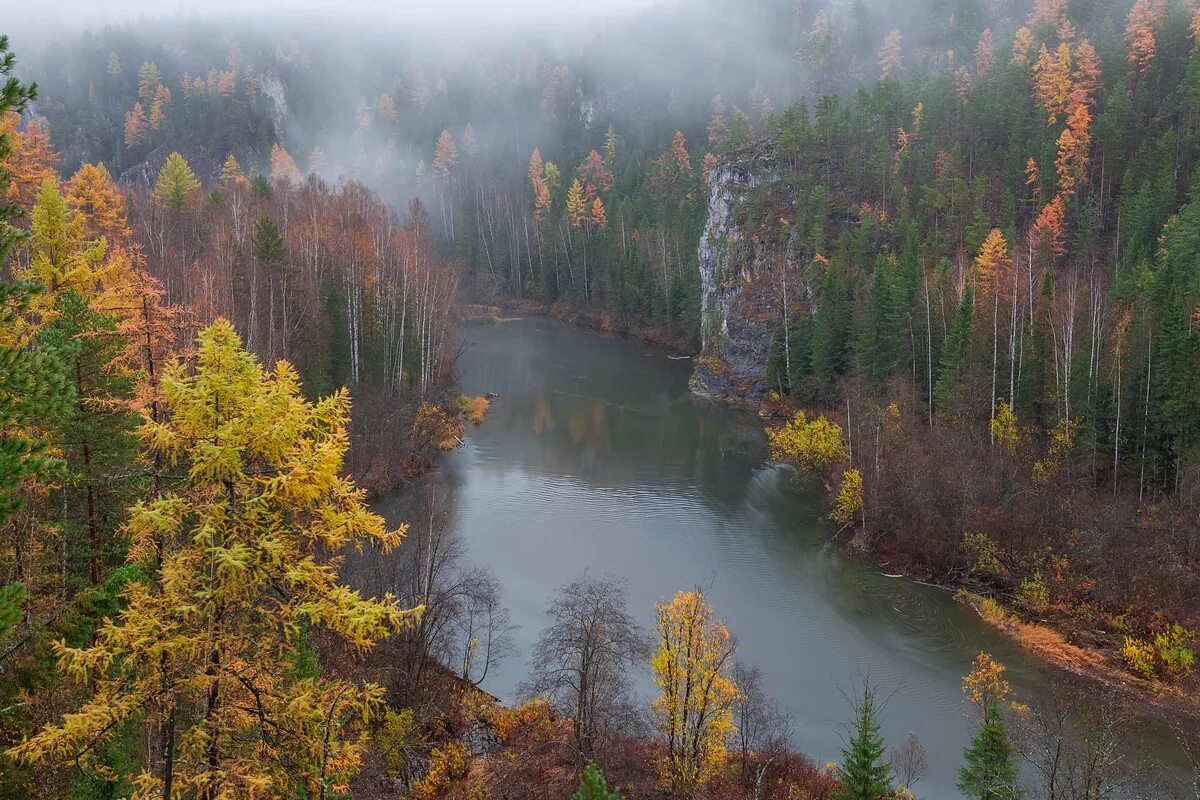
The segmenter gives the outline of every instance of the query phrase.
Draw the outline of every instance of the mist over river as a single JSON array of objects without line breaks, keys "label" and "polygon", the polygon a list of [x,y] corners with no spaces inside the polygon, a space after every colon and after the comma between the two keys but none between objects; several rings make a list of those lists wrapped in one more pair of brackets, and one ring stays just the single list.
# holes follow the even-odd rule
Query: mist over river
[{"label": "mist over river", "polygon": [[[630,610],[649,629],[657,600],[699,585],[739,642],[738,659],[762,668],[767,692],[791,715],[794,746],[820,762],[839,759],[841,731],[851,712],[843,695],[866,674],[889,697],[882,724],[890,746],[914,731],[929,751],[930,773],[915,786],[919,795],[936,800],[959,797],[954,787],[963,747],[972,733],[959,683],[981,649],[1005,663],[1017,699],[1031,700],[1057,679],[941,589],[883,575],[877,566],[825,544],[833,532],[819,495],[798,485],[792,470],[769,464],[760,422],[754,415],[694,397],[687,389],[692,364],[634,342],[575,329],[543,318],[465,325],[458,371],[462,392],[498,394],[483,426],[468,429],[464,445],[441,461],[438,471],[452,493],[457,525],[470,561],[491,567],[503,585],[503,598],[517,624],[516,653],[488,674],[483,687],[507,701],[526,672],[526,657],[545,620],[544,609],[554,590],[586,570],[595,575],[612,573],[628,580]],[[1150,721],[1146,739],[1160,757],[1173,746],[1163,723]],[[383,497],[376,506],[394,524],[404,519],[404,496]],[[647,701],[652,689],[647,672],[636,677]]]}]

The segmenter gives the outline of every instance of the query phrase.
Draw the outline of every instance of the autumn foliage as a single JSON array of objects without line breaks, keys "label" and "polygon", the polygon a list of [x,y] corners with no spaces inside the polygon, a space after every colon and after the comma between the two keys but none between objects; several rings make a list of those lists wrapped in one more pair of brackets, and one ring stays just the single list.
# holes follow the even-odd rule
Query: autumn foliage
[{"label": "autumn foliage", "polygon": [[738,696],[738,688],[729,676],[736,645],[724,624],[714,618],[712,609],[699,590],[679,593],[670,601],[663,601],[657,607],[657,651],[651,661],[652,676],[661,693],[652,705],[655,722],[666,744],[663,770],[677,796],[692,797],[700,785],[713,777],[722,764],[733,725],[731,708]]}]

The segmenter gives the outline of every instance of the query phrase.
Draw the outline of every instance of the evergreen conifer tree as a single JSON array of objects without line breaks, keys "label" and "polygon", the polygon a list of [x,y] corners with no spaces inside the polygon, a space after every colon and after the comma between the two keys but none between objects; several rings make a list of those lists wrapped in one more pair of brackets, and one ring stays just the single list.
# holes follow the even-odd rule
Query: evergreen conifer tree
[{"label": "evergreen conifer tree", "polygon": [[947,334],[941,355],[941,361],[936,384],[934,390],[934,402],[939,409],[945,410],[948,406],[960,377],[966,366],[966,351],[970,329],[973,304],[973,288],[968,284],[964,291],[955,319]]},{"label": "evergreen conifer tree", "polygon": [[980,727],[964,753],[964,764],[959,773],[957,788],[969,798],[981,800],[1019,800],[1025,795],[1018,784],[1018,770],[1013,758],[1013,751],[999,704],[992,702]]},{"label": "evergreen conifer tree", "polygon": [[570,800],[621,800],[621,794],[616,791],[610,791],[607,787],[604,776],[594,763],[589,763],[580,777],[579,788]]},{"label": "evergreen conifer tree", "polygon": [[850,729],[850,737],[843,750],[843,757],[837,773],[841,787],[835,795],[836,800],[879,800],[891,791],[892,769],[885,759],[886,745],[881,735],[878,717],[879,709],[876,698],[876,688],[868,680],[863,686],[862,695],[854,700],[855,718]]}]

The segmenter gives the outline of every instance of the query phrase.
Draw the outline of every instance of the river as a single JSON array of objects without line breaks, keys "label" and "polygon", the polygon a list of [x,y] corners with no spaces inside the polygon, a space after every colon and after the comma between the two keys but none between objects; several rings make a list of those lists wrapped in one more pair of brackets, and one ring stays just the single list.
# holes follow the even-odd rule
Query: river
[{"label": "river", "polygon": [[[457,370],[464,393],[498,393],[484,426],[469,430],[463,445],[438,467],[453,493],[458,525],[471,561],[489,566],[504,585],[504,601],[518,625],[515,655],[490,674],[483,687],[507,701],[526,672],[525,657],[545,621],[544,608],[555,589],[586,570],[595,575],[611,573],[628,580],[630,608],[647,628],[653,623],[653,604],[679,590],[700,586],[739,642],[738,658],[761,667],[767,692],[791,715],[794,745],[820,763],[839,759],[843,726],[850,712],[843,694],[868,674],[888,699],[882,727],[889,744],[898,744],[913,730],[928,750],[930,772],[916,787],[921,797],[957,799],[956,774],[971,729],[959,685],[977,653],[985,649],[1004,663],[1017,698],[1035,697],[1052,678],[1031,658],[940,589],[884,575],[872,564],[825,544],[832,533],[820,497],[798,486],[790,469],[768,464],[760,423],[754,415],[695,397],[687,389],[692,364],[630,341],[579,330],[542,318],[467,324]],[[400,497],[388,497],[376,506],[394,523],[402,516]],[[647,700],[652,690],[647,675],[637,678]],[[1156,740],[1166,744],[1165,726],[1158,725]]]}]

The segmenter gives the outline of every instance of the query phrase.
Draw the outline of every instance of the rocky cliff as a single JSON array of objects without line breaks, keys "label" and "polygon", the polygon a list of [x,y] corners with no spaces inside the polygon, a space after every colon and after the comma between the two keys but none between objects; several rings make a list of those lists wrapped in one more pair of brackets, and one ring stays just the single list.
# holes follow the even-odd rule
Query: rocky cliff
[{"label": "rocky cliff", "polygon": [[754,189],[778,179],[778,169],[769,146],[760,142],[729,155],[710,171],[708,217],[697,248],[701,283],[701,329],[702,349],[692,381],[692,389],[699,394],[722,399],[753,402],[764,398],[768,390],[765,378],[771,341],[777,321],[779,305],[774,288],[768,279],[774,261],[786,255],[775,245],[758,239],[748,222]]}]

